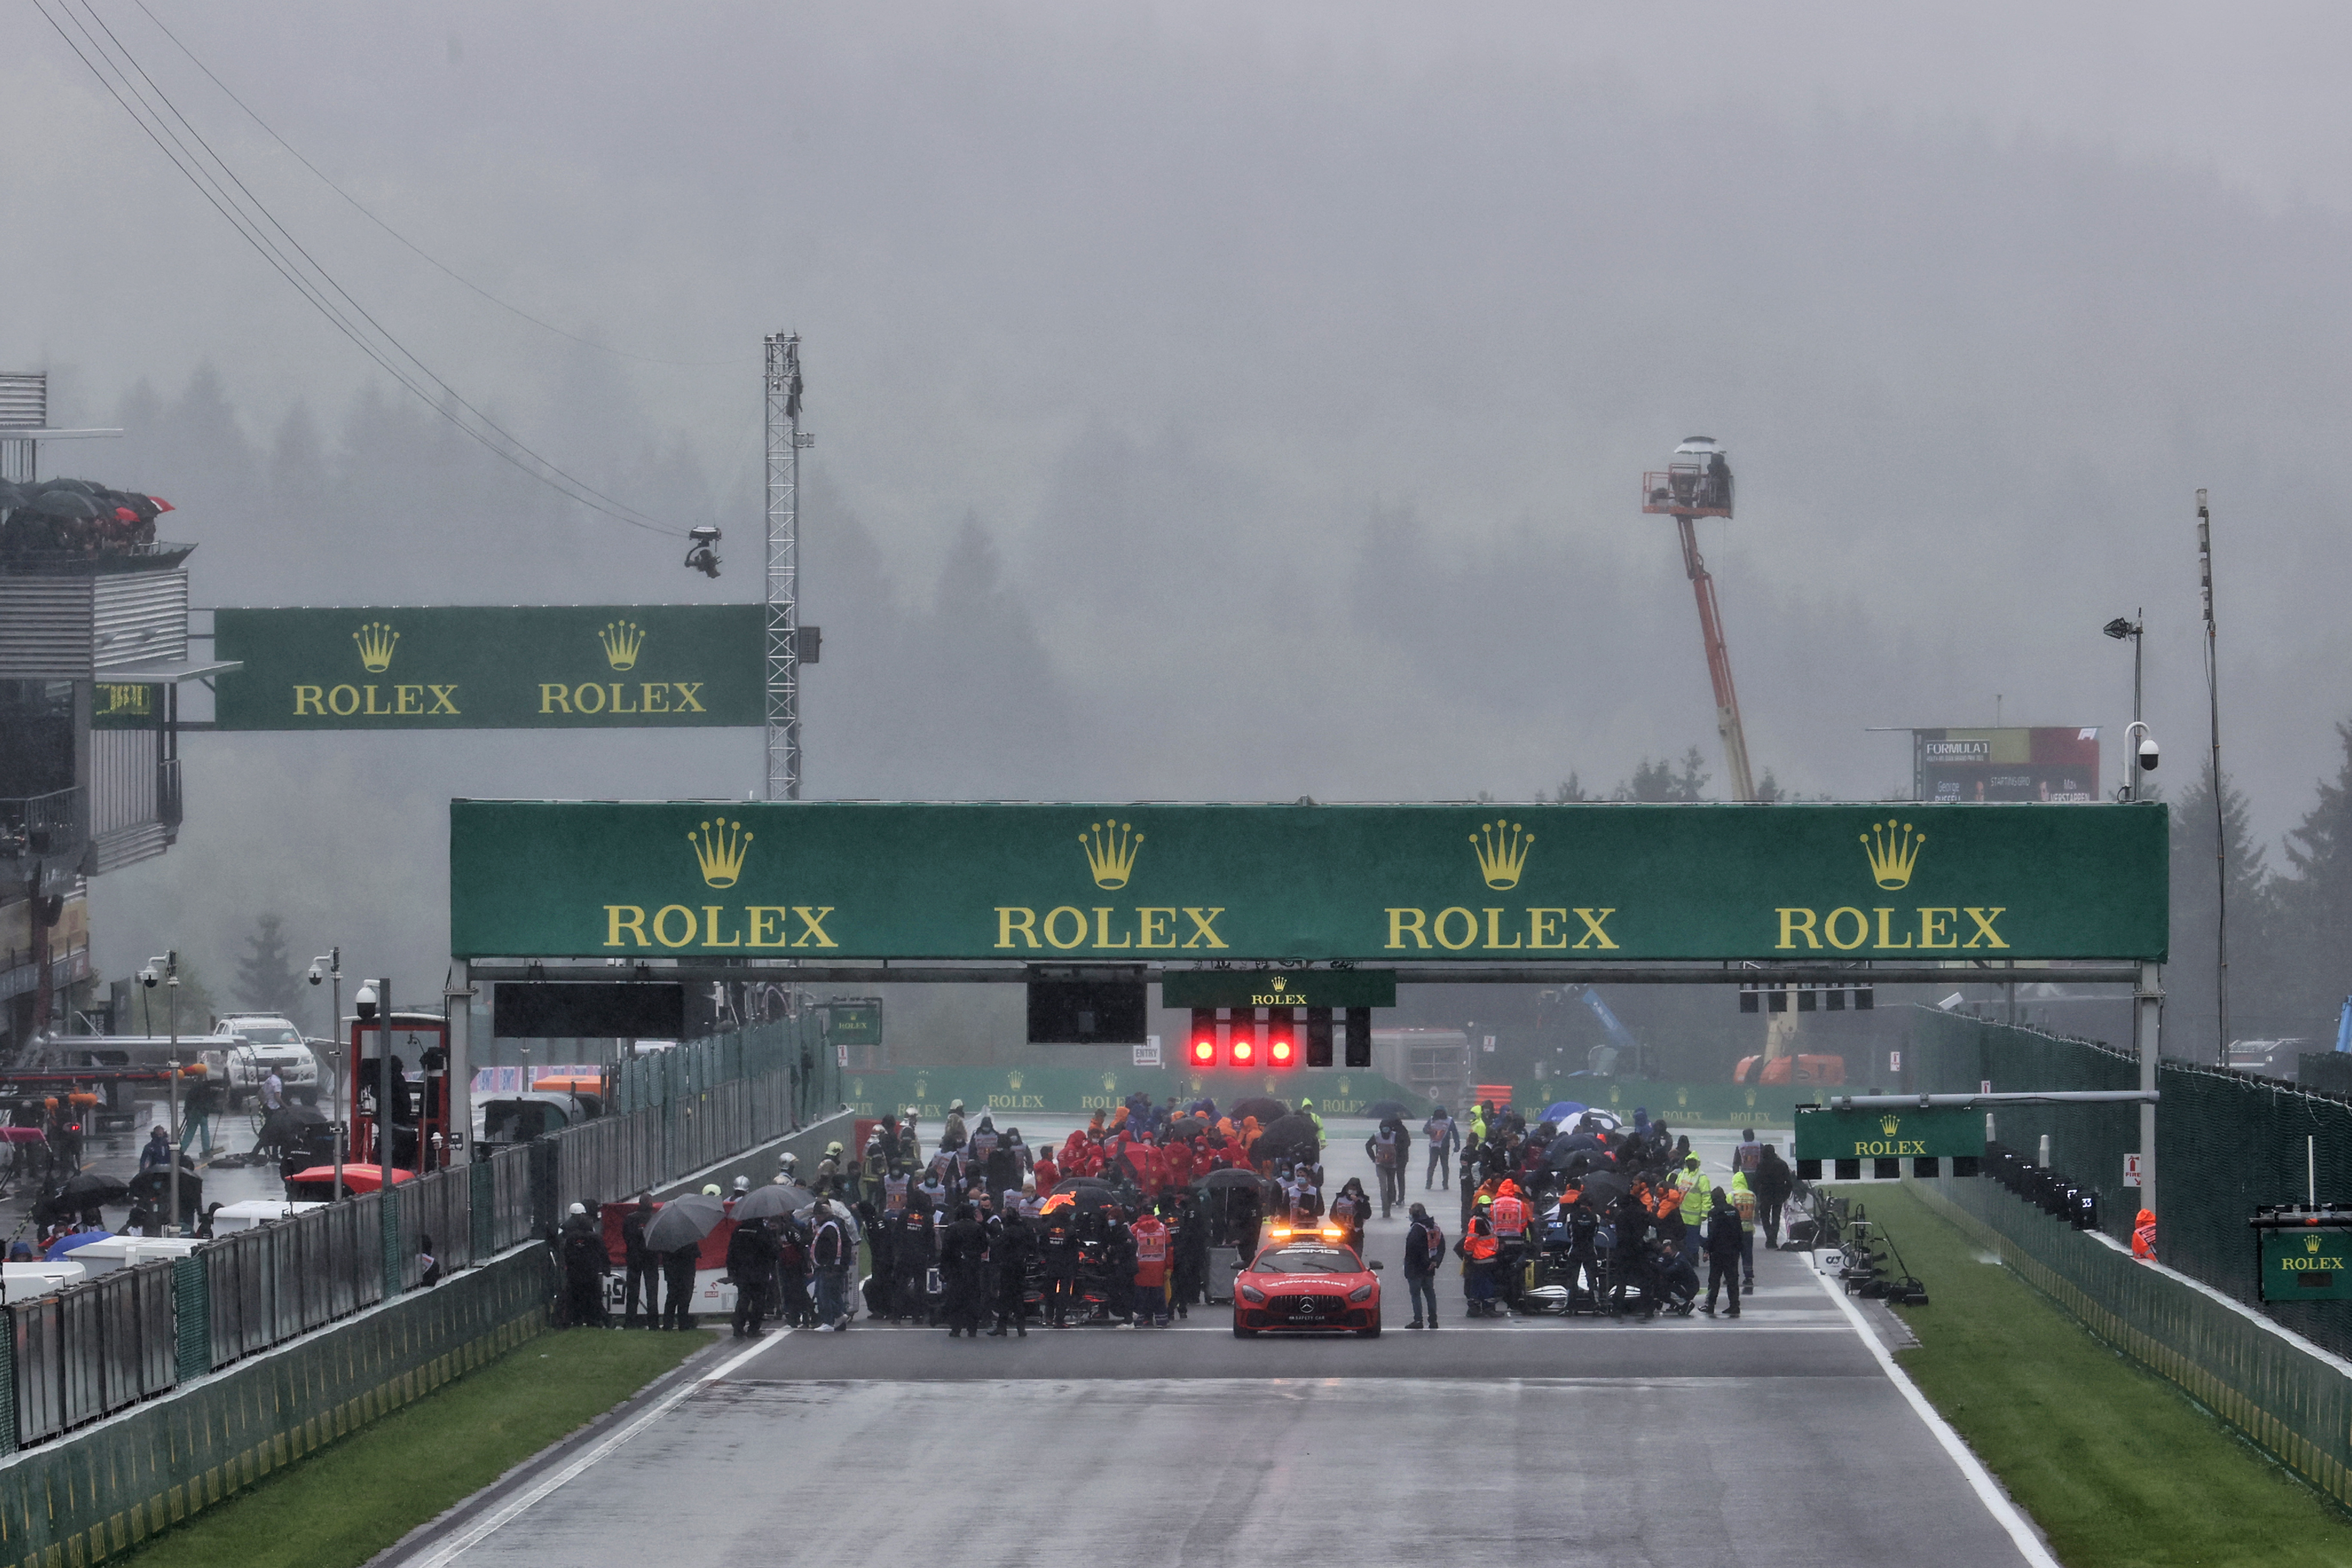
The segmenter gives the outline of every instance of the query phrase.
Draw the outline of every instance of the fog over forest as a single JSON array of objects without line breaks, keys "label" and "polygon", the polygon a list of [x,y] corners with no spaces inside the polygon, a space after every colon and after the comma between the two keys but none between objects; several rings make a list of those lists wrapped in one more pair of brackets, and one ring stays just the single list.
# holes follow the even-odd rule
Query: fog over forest
[{"label": "fog over forest", "polygon": [[[2177,796],[2207,743],[2192,494],[2210,489],[2220,563],[2224,765],[2270,861],[2344,761],[2334,725],[2352,716],[2340,430],[2352,340],[2352,181],[2332,63],[2352,23],[2326,6],[2277,7],[2259,33],[2189,6],[1985,7],[1907,18],[1853,5],[1488,8],[1464,21],[1399,6],[907,5],[876,15],[799,6],[189,6],[153,13],[287,141],[434,258],[588,344],[520,320],[404,249],[275,145],[140,13],[111,18],[159,84],[323,263],[447,381],[588,482],[676,525],[725,529],[719,582],[680,569],[683,543],[573,507],[460,437],[329,330],[170,167],[32,11],[0,15],[0,132],[21,155],[0,195],[15,256],[0,307],[0,368],[50,371],[53,423],[122,425],[124,439],[47,449],[44,466],[169,497],[202,605],[705,601],[759,595],[761,333],[803,333],[812,449],[803,501],[804,617],[826,632],[803,696],[812,797],[1530,800],[1574,774],[1595,792],[1696,744],[1721,786],[1706,672],[1670,521],[1639,514],[1638,475],[1690,433],[1724,440],[1739,476],[1738,519],[1705,525],[1756,764],[1800,796],[1874,800],[1908,791],[1907,725],[2101,725],[2108,785],[2120,778],[2131,655],[2098,627],[2146,607],[2149,710]],[[173,853],[95,885],[94,934],[109,974],[173,942],[224,976],[262,911],[280,912],[302,957],[340,941],[360,966],[437,982],[446,953],[446,805],[450,795],[741,796],[761,782],[756,732],[191,736],[185,830]]]}]

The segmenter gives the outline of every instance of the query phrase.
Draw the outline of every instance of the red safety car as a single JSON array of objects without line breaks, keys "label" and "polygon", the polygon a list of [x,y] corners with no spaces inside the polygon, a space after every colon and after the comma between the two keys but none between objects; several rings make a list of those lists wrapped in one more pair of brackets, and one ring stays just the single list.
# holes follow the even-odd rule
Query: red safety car
[{"label": "red safety car", "polygon": [[1330,1226],[1317,1228],[1270,1226],[1253,1262],[1234,1277],[1234,1334],[1245,1339],[1262,1332],[1339,1332],[1378,1338],[1381,1329],[1380,1262],[1365,1263],[1344,1241],[1344,1227]]}]

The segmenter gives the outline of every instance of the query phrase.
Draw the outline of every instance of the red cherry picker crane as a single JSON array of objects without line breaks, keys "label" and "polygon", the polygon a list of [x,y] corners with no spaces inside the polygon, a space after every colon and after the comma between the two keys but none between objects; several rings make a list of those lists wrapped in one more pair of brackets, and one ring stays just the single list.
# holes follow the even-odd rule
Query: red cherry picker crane
[{"label": "red cherry picker crane", "polygon": [[1645,472],[1643,479],[1643,512],[1673,516],[1676,520],[1685,570],[1696,596],[1732,797],[1742,803],[1757,799],[1714,582],[1704,563],[1696,538],[1694,521],[1703,517],[1733,517],[1732,477],[1726,452],[1709,437],[1691,437],[1675,447],[1665,470]]}]

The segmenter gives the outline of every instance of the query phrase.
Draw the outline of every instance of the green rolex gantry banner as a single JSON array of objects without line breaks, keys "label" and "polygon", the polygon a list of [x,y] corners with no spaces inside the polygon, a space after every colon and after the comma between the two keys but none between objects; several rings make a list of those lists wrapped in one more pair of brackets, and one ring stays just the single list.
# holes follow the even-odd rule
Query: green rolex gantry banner
[{"label": "green rolex gantry banner", "polygon": [[464,957],[711,955],[1063,961],[1527,961],[2163,959],[2168,937],[2168,812],[2164,805],[1172,805],[503,802],[456,800],[451,817],[451,951]]},{"label": "green rolex gantry banner", "polygon": [[221,730],[436,729],[757,726],[764,721],[763,606],[728,604],[694,605],[454,606],[333,609],[220,609],[215,612],[215,655],[245,666],[217,679],[215,724]]}]

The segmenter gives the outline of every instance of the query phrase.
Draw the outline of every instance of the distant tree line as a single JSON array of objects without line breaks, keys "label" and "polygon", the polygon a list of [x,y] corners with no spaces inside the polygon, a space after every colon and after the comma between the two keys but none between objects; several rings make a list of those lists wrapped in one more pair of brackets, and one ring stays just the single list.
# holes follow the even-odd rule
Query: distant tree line
[{"label": "distant tree line", "polygon": [[[2284,866],[2273,867],[2252,834],[2248,804],[2224,775],[2222,805],[2225,852],[2217,867],[2213,781],[2210,764],[2170,808],[2170,957],[2165,973],[2164,1049],[2168,1055],[2213,1060],[2220,1055],[2217,929],[2223,902],[2216,891],[2225,871],[2231,1037],[2238,1039],[2301,1038],[2308,1051],[2332,1047],[2341,1008],[2352,990],[2352,721],[2336,726],[2342,755],[2335,777],[2318,782],[2315,801],[2281,845]],[[1643,757],[1627,778],[1607,791],[1586,786],[1578,772],[1536,797],[1538,805],[1601,802],[1695,803],[1707,800],[1711,776],[1694,745],[1677,761]],[[1758,791],[1767,802],[1790,798],[1767,771]]]}]

